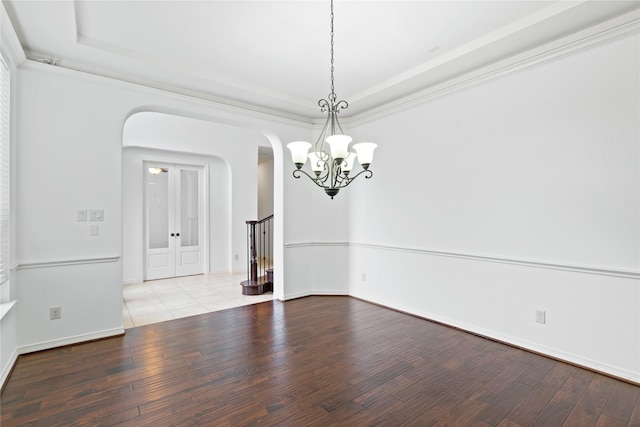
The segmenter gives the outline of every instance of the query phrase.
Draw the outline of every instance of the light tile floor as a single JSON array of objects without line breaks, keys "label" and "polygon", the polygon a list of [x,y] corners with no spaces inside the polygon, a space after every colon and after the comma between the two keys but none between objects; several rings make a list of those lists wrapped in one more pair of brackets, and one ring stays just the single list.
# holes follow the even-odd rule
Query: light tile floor
[{"label": "light tile floor", "polygon": [[240,282],[247,279],[245,274],[212,274],[157,280],[123,286],[123,320],[125,329],[224,309],[266,301],[274,299],[272,293],[254,296],[243,296]]}]

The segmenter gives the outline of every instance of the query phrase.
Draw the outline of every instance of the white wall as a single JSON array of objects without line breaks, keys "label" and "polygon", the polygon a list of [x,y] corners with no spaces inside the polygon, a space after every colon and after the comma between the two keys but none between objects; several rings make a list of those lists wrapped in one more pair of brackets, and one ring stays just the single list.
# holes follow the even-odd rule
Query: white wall
[{"label": "white wall", "polygon": [[[371,183],[361,178],[342,190],[332,199],[321,189],[304,176],[297,179],[292,178],[293,166],[286,178],[293,182],[295,186],[303,192],[297,199],[292,209],[308,209],[308,214],[299,213],[306,219],[303,227],[294,238],[285,239],[285,250],[292,255],[292,263],[298,268],[287,272],[289,276],[288,294],[291,298],[308,295],[306,284],[310,284],[313,294],[345,295],[349,293],[348,267],[349,263],[348,241],[349,237],[349,202],[351,195]],[[319,126],[314,129],[313,136],[309,141],[316,142],[322,128]],[[343,125],[344,132],[350,135],[350,129]],[[290,162],[290,155],[286,160]]]},{"label": "white wall", "polygon": [[[66,343],[70,341],[122,333],[121,292],[121,266],[119,258],[121,250],[121,128],[128,111],[123,110],[122,94],[103,86],[75,81],[63,73],[51,72],[44,67],[30,70],[21,70],[19,86],[17,175],[18,255],[18,343],[22,351],[36,350]],[[99,223],[99,236],[89,236],[89,222],[76,222],[77,209],[104,209],[104,221]],[[62,306],[62,320],[49,321],[49,307]]]},{"label": "white wall", "polygon": [[258,214],[256,219],[263,219],[273,214],[273,200],[274,186],[273,177],[274,163],[272,158],[261,162],[258,165],[257,187],[258,203]]},{"label": "white wall", "polygon": [[[640,188],[639,144],[640,126],[640,42],[636,34],[452,92],[419,105],[354,127],[354,134],[375,136],[379,146],[373,166],[375,174],[371,183],[350,196],[350,294],[625,377],[640,382],[640,288],[639,284]],[[547,324],[535,322],[535,310],[546,310]]]},{"label": "white wall", "polygon": [[0,387],[4,384],[18,355],[17,322],[17,308],[16,304],[18,283],[17,270],[17,244],[16,231],[17,227],[16,176],[17,128],[17,116],[15,112],[17,108],[17,97],[13,94],[17,93],[18,81],[17,65],[24,60],[24,54],[19,46],[19,42],[4,8],[4,5],[0,4],[0,50],[10,69],[11,89],[10,138],[10,249],[9,257],[10,275],[9,281],[4,283],[0,288]]},{"label": "white wall", "polygon": [[[307,195],[309,188],[289,178],[293,165],[283,163],[282,142],[309,137],[310,127],[285,119],[236,109],[169,93],[28,61],[19,71],[17,122],[18,139],[16,168],[17,172],[16,205],[18,245],[17,251],[18,301],[17,329],[18,351],[26,352],[123,332],[121,315],[123,234],[122,210],[123,196],[123,127],[128,117],[140,111],[154,111],[212,121],[232,126],[250,128],[253,136],[261,130],[273,146],[275,169],[276,259],[275,297],[285,299],[290,293],[284,281],[306,275],[293,264],[288,271],[285,266],[292,255],[283,251],[285,238],[297,240],[298,233],[306,231],[306,222],[314,217],[309,205],[296,203]],[[255,157],[252,175],[247,180],[255,190],[249,194],[234,194],[231,211],[256,213],[255,173]],[[105,220],[99,223],[100,236],[89,236],[89,222],[76,222],[77,209],[104,209]],[[236,147],[223,155],[232,166],[246,154],[245,148]],[[312,293],[312,286],[309,281],[292,285],[293,293]],[[62,306],[62,319],[49,321],[49,307]],[[183,151],[199,152],[191,139],[181,144]],[[241,179],[231,176],[231,185],[234,192]],[[232,239],[229,253],[241,246]],[[232,227],[231,236],[237,236],[239,231]],[[216,148],[206,154],[215,155]],[[244,223],[240,232],[244,236]]]}]

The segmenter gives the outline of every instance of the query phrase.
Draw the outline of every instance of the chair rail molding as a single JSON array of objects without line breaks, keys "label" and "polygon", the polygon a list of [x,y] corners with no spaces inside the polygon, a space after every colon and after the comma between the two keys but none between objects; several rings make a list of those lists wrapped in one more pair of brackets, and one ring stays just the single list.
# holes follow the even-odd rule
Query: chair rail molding
[{"label": "chair rail molding", "polygon": [[117,262],[121,259],[119,255],[111,255],[109,256],[95,257],[64,259],[33,261],[22,262],[17,265],[17,269],[21,270],[39,268],[46,268],[62,266],[107,263]]},{"label": "chair rail molding", "polygon": [[333,247],[344,246],[419,254],[431,256],[437,256],[467,259],[476,261],[518,265],[535,268],[571,271],[573,272],[636,279],[640,279],[640,270],[616,268],[618,267],[581,265],[555,261],[534,259],[518,258],[503,256],[444,250],[429,248],[420,248],[368,243],[361,242],[327,241],[306,241],[304,242],[293,242],[285,243],[285,248],[290,249],[310,247]]},{"label": "chair rail molding", "polygon": [[592,266],[573,264],[555,261],[520,258],[452,251],[447,251],[435,249],[415,248],[365,243],[355,243],[351,242],[349,246],[394,251],[422,254],[427,255],[460,258],[478,261],[487,262],[519,265],[528,267],[561,270],[583,273],[627,278],[636,279],[640,279],[640,270],[622,269],[614,267],[600,266]]}]

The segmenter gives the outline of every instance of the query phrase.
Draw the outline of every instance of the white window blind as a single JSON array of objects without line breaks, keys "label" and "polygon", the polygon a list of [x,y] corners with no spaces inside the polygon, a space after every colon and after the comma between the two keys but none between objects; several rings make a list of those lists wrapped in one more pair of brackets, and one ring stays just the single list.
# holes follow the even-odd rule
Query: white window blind
[{"label": "white window blind", "polygon": [[0,285],[9,279],[9,258],[10,246],[9,242],[10,220],[10,141],[9,132],[10,92],[9,69],[4,59],[0,55],[0,237],[1,241],[0,246]]}]

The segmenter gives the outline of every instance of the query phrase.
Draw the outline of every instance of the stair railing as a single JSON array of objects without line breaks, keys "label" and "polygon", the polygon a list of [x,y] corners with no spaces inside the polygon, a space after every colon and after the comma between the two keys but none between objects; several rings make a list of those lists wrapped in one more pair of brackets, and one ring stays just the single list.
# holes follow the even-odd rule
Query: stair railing
[{"label": "stair railing", "polygon": [[256,221],[246,221],[247,229],[247,280],[242,282],[243,290],[243,294],[248,295],[259,295],[273,290],[273,214],[267,217]]}]

